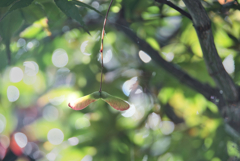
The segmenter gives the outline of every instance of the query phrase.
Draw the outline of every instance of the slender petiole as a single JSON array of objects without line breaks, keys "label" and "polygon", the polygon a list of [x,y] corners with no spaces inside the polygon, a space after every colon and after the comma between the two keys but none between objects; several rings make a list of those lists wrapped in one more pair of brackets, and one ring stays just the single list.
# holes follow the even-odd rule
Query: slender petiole
[{"label": "slender petiole", "polygon": [[101,44],[100,48],[101,58],[101,75],[100,88],[99,91],[101,95],[102,87],[102,82],[103,68],[103,43],[105,32],[105,27],[109,11],[112,4],[113,0],[111,0],[111,3],[110,1],[109,7],[104,20],[102,32]]}]

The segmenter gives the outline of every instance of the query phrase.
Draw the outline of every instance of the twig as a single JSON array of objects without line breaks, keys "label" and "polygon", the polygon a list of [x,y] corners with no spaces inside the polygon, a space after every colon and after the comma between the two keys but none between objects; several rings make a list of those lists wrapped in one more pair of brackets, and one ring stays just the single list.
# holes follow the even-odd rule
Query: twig
[{"label": "twig", "polygon": [[154,0],[157,2],[165,4],[174,9],[177,11],[191,20],[192,20],[192,18],[190,14],[177,6],[171,2],[166,0]]},{"label": "twig", "polygon": [[105,27],[109,11],[112,4],[113,0],[111,0],[110,5],[109,3],[109,7],[104,20],[102,32],[101,47],[100,46],[101,58],[101,79],[99,92],[101,93],[102,89],[102,82],[103,68],[103,43],[105,31]]}]

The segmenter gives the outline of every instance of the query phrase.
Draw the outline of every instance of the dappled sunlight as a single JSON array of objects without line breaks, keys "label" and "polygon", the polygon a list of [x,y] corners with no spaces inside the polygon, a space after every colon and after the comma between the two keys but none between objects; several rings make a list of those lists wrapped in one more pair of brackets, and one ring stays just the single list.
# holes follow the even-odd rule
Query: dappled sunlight
[{"label": "dappled sunlight", "polygon": [[[196,24],[195,17],[186,2],[192,3],[192,0],[176,1],[166,1],[163,6],[163,0],[149,1],[141,0],[137,1],[123,0],[114,0],[105,21],[105,17],[111,0],[46,0],[42,1],[22,0],[0,0],[0,7],[3,11],[0,15],[0,109],[0,160],[7,161],[13,160],[20,161],[148,161],[225,161],[240,158],[238,143],[239,138],[238,134],[239,124],[238,118],[232,119],[229,113],[235,115],[238,111],[239,101],[229,101],[232,87],[238,89],[240,75],[239,68],[240,13],[238,4],[230,0],[207,0],[201,3],[206,10],[212,23],[212,31]],[[211,66],[216,66],[215,59],[207,61],[205,50],[209,50],[205,44],[210,38],[215,42],[208,47],[215,46],[220,57],[219,62],[225,70],[216,69],[212,70]],[[226,80],[220,75],[225,72],[230,75],[228,83],[234,82],[230,88],[223,88],[215,80]],[[171,5],[178,6],[180,11],[173,9]],[[102,37],[102,26],[106,26],[103,33],[104,41]],[[209,71],[221,71],[221,72],[209,74]],[[102,66],[101,51],[103,55],[103,64]],[[211,50],[206,53],[215,54]],[[232,107],[224,110],[227,106]],[[232,122],[237,123],[232,126]],[[202,39],[206,40],[199,43]]]}]

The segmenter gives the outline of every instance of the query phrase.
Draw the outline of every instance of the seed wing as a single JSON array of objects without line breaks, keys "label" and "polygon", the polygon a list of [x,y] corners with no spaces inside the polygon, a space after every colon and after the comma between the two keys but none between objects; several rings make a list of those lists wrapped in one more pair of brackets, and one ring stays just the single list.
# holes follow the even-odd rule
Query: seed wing
[{"label": "seed wing", "polygon": [[107,95],[109,96],[106,98],[102,98],[102,99],[115,109],[118,110],[123,111],[129,109],[130,105],[126,102],[119,98],[115,97],[111,95]]},{"label": "seed wing", "polygon": [[98,100],[93,98],[89,95],[82,97],[70,102],[68,105],[68,106],[74,110],[81,110],[85,108],[90,104],[93,102],[96,102],[94,101]]}]

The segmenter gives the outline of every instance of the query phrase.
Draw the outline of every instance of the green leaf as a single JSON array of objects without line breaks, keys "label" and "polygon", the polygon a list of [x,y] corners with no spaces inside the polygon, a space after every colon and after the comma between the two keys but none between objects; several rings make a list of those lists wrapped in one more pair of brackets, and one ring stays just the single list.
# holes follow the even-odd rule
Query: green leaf
[{"label": "green leaf", "polygon": [[105,101],[106,102],[115,109],[118,110],[123,111],[129,109],[130,105],[128,103],[121,99],[117,97],[111,95],[103,91],[102,91],[101,95],[101,99]]},{"label": "green leaf", "polygon": [[93,93],[83,97],[79,98],[78,99],[73,101],[68,104],[68,106],[75,110],[81,110],[85,108],[90,104],[94,102],[100,98],[100,94],[97,90],[96,92],[93,92]]},{"label": "green leaf", "polygon": [[79,10],[72,1],[64,0],[54,0],[56,4],[64,14],[68,15],[67,16],[72,18],[79,22],[81,26],[82,26],[84,30],[88,32],[90,34],[87,29],[83,21],[82,17],[79,12]]},{"label": "green leaf", "polygon": [[22,26],[23,22],[22,16],[21,15],[19,11],[14,11],[16,12],[13,12],[7,17],[0,22],[0,34],[3,39],[4,42],[9,42],[13,34]]},{"label": "green leaf", "polygon": [[10,13],[15,10],[29,6],[33,1],[34,0],[23,0],[19,1],[13,4],[10,8],[4,15],[1,20],[2,20]]},{"label": "green leaf", "polygon": [[90,9],[95,11],[101,15],[102,15],[101,12],[100,12],[93,7],[85,3],[75,0],[72,0],[74,1],[70,1],[79,6],[86,7]]},{"label": "green leaf", "polygon": [[1,0],[0,3],[0,7],[6,7],[10,5],[15,1],[17,0]]}]

